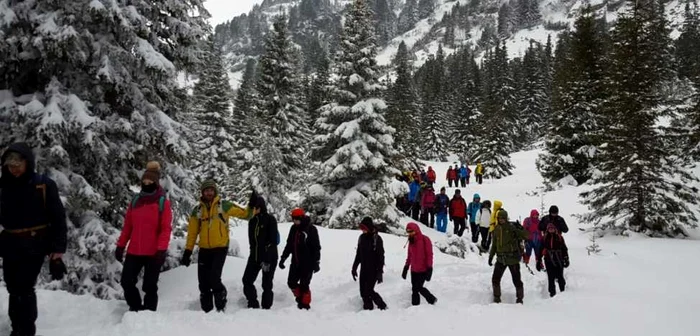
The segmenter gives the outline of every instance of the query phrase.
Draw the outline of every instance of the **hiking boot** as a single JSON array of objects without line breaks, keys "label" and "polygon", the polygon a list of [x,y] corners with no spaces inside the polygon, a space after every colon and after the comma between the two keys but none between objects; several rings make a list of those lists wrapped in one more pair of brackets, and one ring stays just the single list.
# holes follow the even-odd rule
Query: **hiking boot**
[{"label": "hiking boot", "polygon": [[556,294],[557,293],[551,292],[550,293],[550,298],[555,296]]},{"label": "hiking boot", "polygon": [[211,293],[206,293],[208,294],[200,294],[200,301],[201,309],[206,313],[210,312],[214,307],[213,297]]},{"label": "hiking boot", "polygon": [[214,304],[216,308],[217,311],[221,312],[225,310],[227,303],[227,291],[224,289],[223,291],[216,293],[213,294]]},{"label": "hiking boot", "polygon": [[561,282],[560,280],[559,285],[559,287],[561,292],[564,292],[565,290],[566,285],[565,282]]},{"label": "hiking boot", "polygon": [[523,304],[523,299],[519,298],[517,300],[516,298],[516,303]]},{"label": "hiking boot", "polygon": [[493,302],[496,303],[501,303],[501,298],[499,297],[494,297]]},{"label": "hiking boot", "polygon": [[248,301],[248,303],[247,307],[253,309],[259,309],[260,307],[260,305],[258,301],[256,300],[252,301]]}]

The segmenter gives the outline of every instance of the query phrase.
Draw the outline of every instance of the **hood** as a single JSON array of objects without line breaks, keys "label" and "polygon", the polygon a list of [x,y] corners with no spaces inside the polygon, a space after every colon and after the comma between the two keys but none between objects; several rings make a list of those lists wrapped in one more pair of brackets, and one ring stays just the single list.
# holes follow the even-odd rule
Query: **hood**
[{"label": "hood", "polygon": [[502,201],[498,200],[495,200],[494,203],[494,214],[497,210],[501,209],[503,204]]},{"label": "hood", "polygon": [[26,143],[20,142],[11,144],[6,151],[2,155],[0,164],[2,165],[2,175],[3,177],[7,176],[9,178],[11,175],[8,168],[4,164],[7,157],[10,153],[14,152],[20,154],[27,162],[27,167],[25,175],[33,175],[35,170],[36,164],[36,160],[32,150]]},{"label": "hood", "polygon": [[254,204],[255,205],[250,205],[251,209],[254,207],[261,208],[260,213],[263,214],[267,213],[266,201],[265,200],[262,196],[259,196],[255,199]]},{"label": "hood", "polygon": [[530,217],[537,218],[539,217],[539,213],[538,210],[534,209],[530,211]]},{"label": "hood", "polygon": [[428,171],[432,171],[434,169],[432,167],[428,167]]},{"label": "hood", "polygon": [[406,229],[408,230],[412,230],[416,232],[416,235],[414,236],[421,236],[422,234],[421,230],[419,225],[414,222],[410,222],[409,224],[408,222]]},{"label": "hood", "polygon": [[302,227],[307,227],[311,225],[311,218],[308,216],[303,216],[301,220],[299,225]]},{"label": "hood", "polygon": [[477,193],[476,192],[473,196],[473,199],[475,202],[478,198],[479,202],[481,199],[480,195]]}]

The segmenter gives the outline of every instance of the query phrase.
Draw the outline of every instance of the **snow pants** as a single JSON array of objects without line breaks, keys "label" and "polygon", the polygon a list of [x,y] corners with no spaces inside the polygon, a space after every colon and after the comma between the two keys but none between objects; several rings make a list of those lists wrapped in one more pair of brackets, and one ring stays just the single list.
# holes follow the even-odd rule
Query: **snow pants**
[{"label": "snow pants", "polygon": [[423,224],[431,228],[435,228],[435,215],[434,211],[430,209],[424,208],[421,213],[420,220]]},{"label": "snow pants", "polygon": [[560,265],[555,265],[545,257],[545,262],[546,270],[548,278],[548,289],[551,297],[556,296],[556,290],[555,281],[558,282],[560,291],[565,291],[566,282],[564,278],[564,268]]},{"label": "snow pants", "polygon": [[375,303],[378,309],[385,310],[387,306],[383,299],[374,289],[377,282],[378,273],[374,272],[363,272],[361,271],[359,276],[360,288],[360,294],[363,301],[363,310],[373,310]]},{"label": "snow pants", "polygon": [[513,283],[516,289],[516,297],[518,302],[522,301],[524,296],[524,292],[523,283],[521,279],[520,264],[510,265],[506,265],[500,262],[496,262],[493,273],[492,277],[493,293],[495,302],[500,302],[501,292],[501,281],[506,269],[510,271]]},{"label": "snow pants", "polygon": [[453,217],[454,229],[454,234],[460,236],[460,238],[463,234],[466,228],[466,220],[465,218],[461,218]]},{"label": "snow pants", "polygon": [[476,182],[481,185],[482,183],[483,185],[483,175],[481,175],[477,174],[476,176],[475,174],[476,180]]},{"label": "snow pants", "polygon": [[467,177],[461,177],[460,180],[461,186],[462,188],[466,187],[467,183]]},{"label": "snow pants", "polygon": [[474,222],[470,222],[471,236],[472,242],[477,244],[479,235],[480,230],[479,226]]},{"label": "snow pants", "polygon": [[3,274],[9,296],[8,315],[12,326],[13,334],[34,336],[36,332],[35,322],[38,316],[37,299],[35,291],[35,286],[45,258],[43,248],[44,241],[42,237],[30,236],[21,236],[4,231],[0,234],[2,238],[1,247],[4,251],[0,256],[3,260]]},{"label": "snow pants", "polygon": [[310,309],[311,295],[309,286],[313,275],[313,268],[309,265],[302,265],[292,262],[289,271],[287,284],[294,295],[299,308]]},{"label": "snow pants", "polygon": [[448,187],[452,188],[450,187],[452,187],[452,184],[453,180],[452,179],[448,179]]},{"label": "snow pants", "polygon": [[[121,283],[126,301],[131,311],[139,311],[145,309],[156,312],[158,303],[158,283],[160,271],[162,264],[155,256],[140,256],[127,254],[124,263],[122,272]],[[142,288],[145,294],[142,301],[140,293],[136,286],[141,269],[144,273]]]},{"label": "snow pants", "polygon": [[528,264],[531,256],[534,250],[535,255],[538,260],[539,258],[539,252],[541,247],[541,243],[539,240],[535,241],[528,240],[525,244],[526,249],[525,254],[523,258],[525,263]]},{"label": "snow pants", "polygon": [[215,305],[218,311],[224,311],[227,301],[227,291],[221,280],[222,272],[226,259],[228,251],[227,247],[205,249],[200,248],[198,262],[198,278],[200,294],[200,299],[201,307],[204,312],[212,311]]},{"label": "snow pants", "polygon": [[270,309],[273,303],[274,298],[273,287],[273,281],[277,263],[277,259],[271,262],[270,270],[267,272],[262,272],[262,287],[263,291],[261,303],[258,303],[257,296],[257,292],[254,283],[262,269],[261,262],[256,261],[251,258],[249,258],[242,278],[244,294],[248,302],[248,308],[259,308],[261,305],[263,309]]},{"label": "snow pants", "polygon": [[427,272],[415,273],[417,272],[411,272],[412,296],[412,305],[420,305],[420,297],[423,296],[429,304],[433,304],[436,302],[436,298],[424,285],[427,279]]},{"label": "snow pants", "polygon": [[437,224],[436,222],[437,227],[437,231],[444,233],[447,231],[447,226],[448,222],[447,217],[447,213],[439,213],[436,215],[437,219]]},{"label": "snow pants", "polygon": [[490,246],[491,240],[491,236],[489,232],[489,228],[487,227],[481,227],[479,228],[480,232],[482,241],[481,240],[481,245],[483,250],[488,250]]},{"label": "snow pants", "polygon": [[411,207],[411,216],[415,221],[419,221],[420,219],[420,205],[418,202],[414,202]]}]

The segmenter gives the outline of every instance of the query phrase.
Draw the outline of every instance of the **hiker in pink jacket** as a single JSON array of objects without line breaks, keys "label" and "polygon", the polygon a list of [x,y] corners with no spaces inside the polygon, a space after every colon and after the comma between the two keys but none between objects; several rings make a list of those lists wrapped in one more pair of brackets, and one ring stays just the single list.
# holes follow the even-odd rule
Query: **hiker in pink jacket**
[{"label": "hiker in pink jacket", "polygon": [[422,223],[430,228],[434,228],[435,224],[435,202],[436,196],[434,192],[433,186],[430,184],[428,184],[421,193],[421,214],[420,218]]},{"label": "hiker in pink jacket", "polygon": [[539,224],[539,213],[536,209],[532,209],[530,213],[530,217],[524,219],[523,223],[523,227],[529,234],[528,239],[526,242],[526,250],[523,259],[524,263],[528,265],[533,250],[534,250],[537,260],[539,260],[539,254],[542,238],[542,233],[538,230]]},{"label": "hiker in pink jacket", "polygon": [[431,280],[433,269],[433,247],[430,239],[422,234],[418,224],[412,222],[407,225],[406,231],[409,238],[408,254],[401,278],[406,279],[409,267],[411,271],[412,299],[412,305],[419,305],[421,295],[426,299],[429,304],[435,304],[437,301],[436,297],[424,286],[425,282]]}]

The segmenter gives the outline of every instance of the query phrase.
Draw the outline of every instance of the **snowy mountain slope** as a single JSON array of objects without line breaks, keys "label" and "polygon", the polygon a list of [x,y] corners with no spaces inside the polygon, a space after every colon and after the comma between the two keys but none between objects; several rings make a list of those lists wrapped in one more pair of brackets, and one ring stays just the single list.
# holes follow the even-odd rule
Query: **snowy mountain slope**
[{"label": "snowy mountain slope", "polygon": [[[380,51],[377,58],[380,65],[389,65],[397,50],[400,43],[404,41],[415,56],[415,67],[421,66],[429,56],[436,53],[441,43],[447,56],[463,45],[477,46],[487,25],[495,28],[498,24],[499,8],[506,3],[514,4],[518,1],[504,0],[435,0],[435,10],[430,16],[417,22],[412,29],[397,35],[384,45],[380,45]],[[596,10],[599,17],[605,17],[608,22],[613,22],[623,7],[625,0],[539,0],[541,19],[537,25],[526,29],[518,29],[504,38],[511,58],[522,56],[532,41],[545,43],[550,34],[554,45],[558,34],[566,27],[571,27],[578,14],[588,3]],[[259,56],[261,50],[253,46],[259,42],[261,36],[251,32],[249,27],[242,24],[260,26],[263,32],[271,23],[271,19],[276,15],[287,13],[300,4],[301,0],[264,1],[260,6],[256,6],[250,13],[233,19],[238,24],[229,26],[219,25],[216,29],[218,38],[225,44],[228,53],[233,87],[237,88],[246,58]],[[458,7],[470,7],[466,20],[470,28],[465,30],[456,27],[454,44],[445,45],[446,25],[442,19]],[[291,29],[296,41],[318,38],[330,43],[333,50],[332,39],[337,32],[336,27],[314,23],[313,29],[301,28]],[[667,17],[674,29],[672,36],[677,37],[679,28],[683,21],[685,1],[673,0],[666,3]],[[329,1],[331,13],[321,12],[315,19],[320,22],[325,20],[336,21],[340,19],[339,14],[349,0]],[[405,0],[394,1],[397,18],[405,6]],[[477,50],[483,52],[483,48],[478,46]]]},{"label": "snowy mountain slope", "polygon": [[[123,301],[102,301],[89,296],[78,296],[61,292],[39,291],[40,313],[38,328],[40,334],[55,336],[104,336],[119,335],[142,336],[229,335],[237,333],[264,335],[421,335],[463,333],[482,335],[649,335],[670,334],[675,336],[696,335],[695,313],[700,309],[700,294],[696,289],[696,280],[700,274],[691,258],[700,255],[700,242],[696,240],[651,239],[639,236],[627,238],[611,237],[598,240],[602,250],[601,255],[587,256],[588,236],[576,228],[585,227],[569,214],[585,210],[577,202],[578,188],[569,187],[545,195],[546,206],[557,203],[572,230],[565,235],[570,249],[572,265],[566,272],[568,290],[550,300],[546,292],[546,274],[531,275],[523,268],[523,280],[525,284],[525,306],[515,305],[514,289],[507,274],[503,280],[503,305],[491,304],[491,269],[486,262],[486,257],[470,253],[464,260],[435,251],[435,276],[426,286],[440,299],[436,306],[410,307],[410,282],[399,278],[405,256],[405,238],[384,234],[386,254],[385,282],[376,288],[389,304],[389,311],[362,312],[357,283],[352,281],[350,272],[358,231],[319,229],[322,246],[321,272],[315,275],[311,285],[313,299],[311,311],[298,311],[286,284],[287,270],[275,270],[275,303],[271,311],[244,309],[241,279],[246,259],[229,257],[224,273],[224,282],[229,291],[229,307],[225,314],[205,314],[199,311],[196,267],[181,267],[161,274],[159,312],[130,313]],[[495,181],[488,180],[481,186],[470,185],[463,194],[471,199],[472,192],[479,192],[483,199],[500,199],[513,218],[540,206],[540,198],[532,193],[542,182],[534,163],[538,150],[513,154],[514,176]],[[248,246],[245,226],[237,226],[231,233],[240,244],[245,258]],[[449,163],[430,163],[438,172],[438,187],[445,185],[444,174]],[[9,331],[7,315],[3,313],[0,317],[0,335]],[[435,242],[445,239],[444,235],[428,229],[423,229]],[[3,289],[0,293],[0,310],[7,310],[7,294]],[[280,229],[283,238],[288,233],[289,224],[281,224]]]}]

